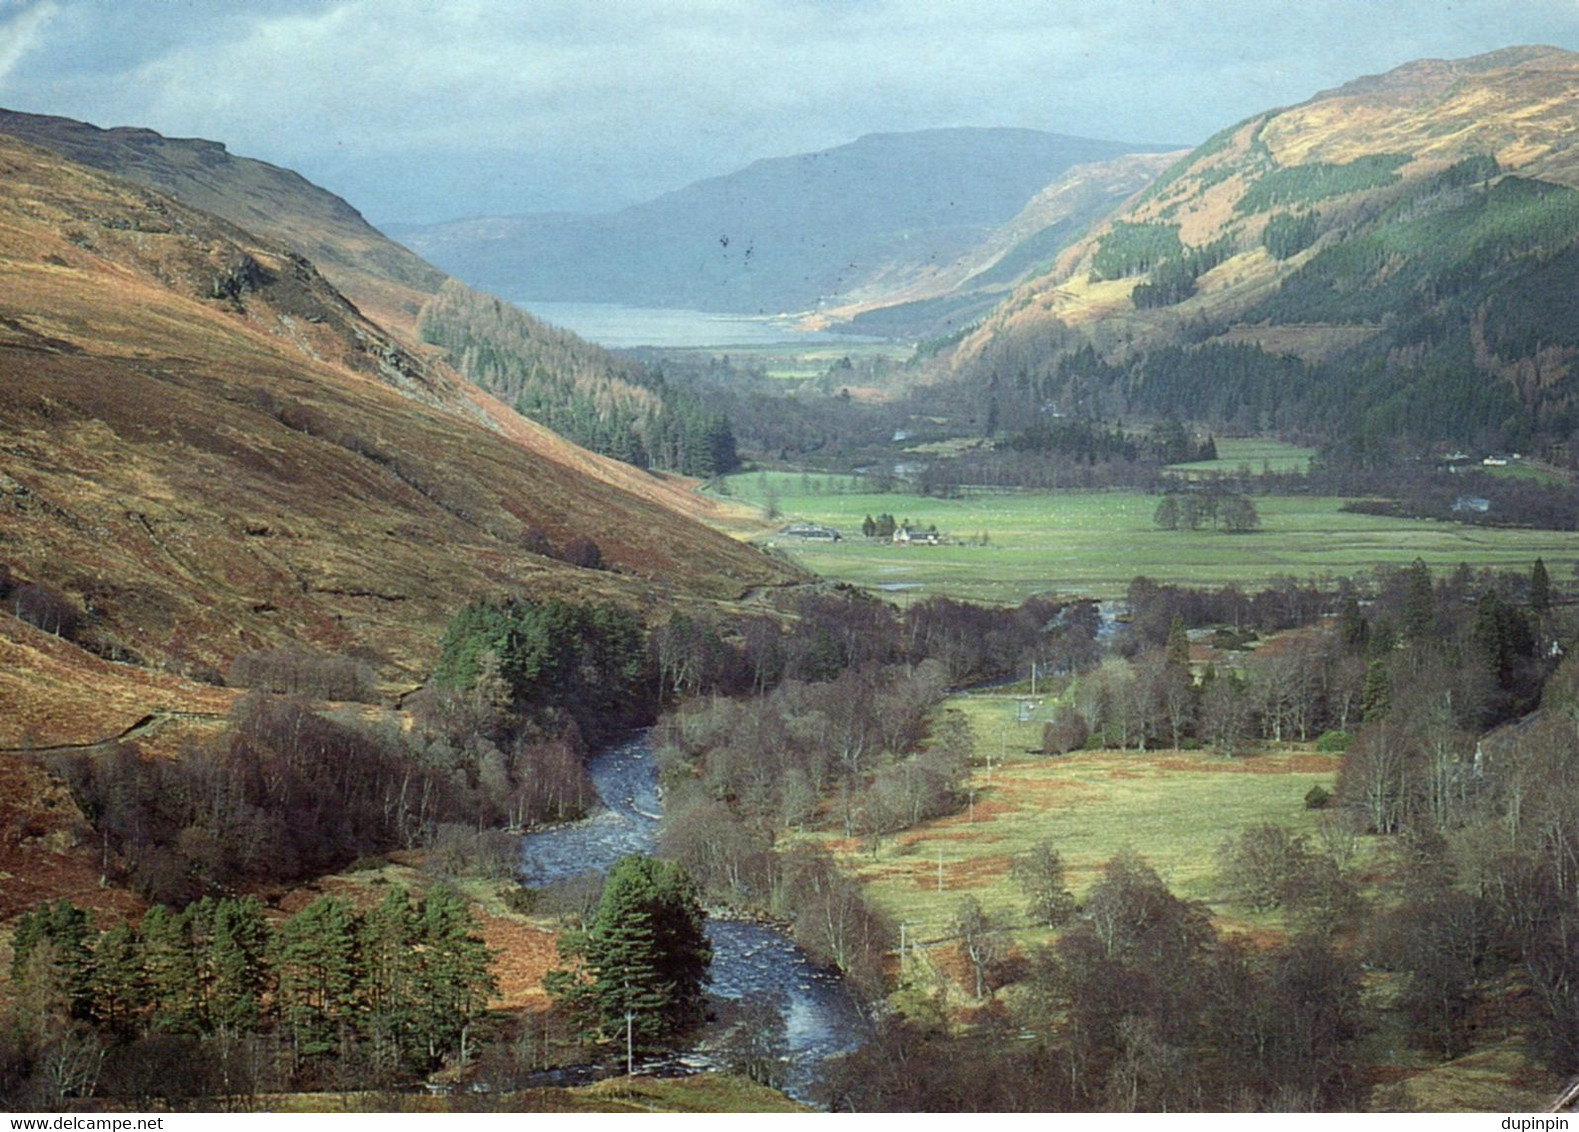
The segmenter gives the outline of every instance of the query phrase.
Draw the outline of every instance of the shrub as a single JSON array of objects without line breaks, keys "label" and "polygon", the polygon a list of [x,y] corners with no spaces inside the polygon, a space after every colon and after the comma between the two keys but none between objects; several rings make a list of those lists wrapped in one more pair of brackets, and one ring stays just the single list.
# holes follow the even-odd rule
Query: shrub
[{"label": "shrub", "polygon": [[81,625],[82,611],[69,597],[45,583],[21,583],[12,589],[8,598],[15,616],[40,630],[71,640]]},{"label": "shrub", "polygon": [[1331,799],[1331,793],[1318,784],[1311,787],[1304,797],[1305,808],[1314,810],[1323,809],[1328,805]]},{"label": "shrub", "polygon": [[281,695],[297,695],[320,699],[371,702],[374,696],[375,678],[371,667],[364,662],[349,657],[324,655],[291,648],[247,651],[237,656],[230,669],[229,683],[236,686],[255,688]]},{"label": "shrub", "polygon": [[1318,739],[1315,746],[1315,750],[1320,753],[1341,753],[1347,750],[1352,737],[1348,732],[1336,730],[1323,733]]},{"label": "shrub", "polygon": [[1090,729],[1086,719],[1079,711],[1072,709],[1060,709],[1054,719],[1044,725],[1042,739],[1042,751],[1047,754],[1061,755],[1084,747],[1090,737]]},{"label": "shrub", "polygon": [[587,569],[600,570],[605,569],[605,562],[599,545],[590,538],[578,537],[567,542],[560,552],[558,557],[571,565]]}]

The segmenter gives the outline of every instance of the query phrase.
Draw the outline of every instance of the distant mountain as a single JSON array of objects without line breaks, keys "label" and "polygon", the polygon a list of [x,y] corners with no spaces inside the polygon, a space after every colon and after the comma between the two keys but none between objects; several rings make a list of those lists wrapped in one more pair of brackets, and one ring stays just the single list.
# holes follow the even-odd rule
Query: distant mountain
[{"label": "distant mountain", "polygon": [[1323,93],[1298,106],[1266,112],[1225,130],[1182,159],[1126,207],[1061,254],[1053,268],[1020,285],[954,352],[955,372],[1038,406],[1201,419],[1238,429],[1280,429],[1385,444],[1398,437],[1488,447],[1566,444],[1579,416],[1579,55],[1551,48],[1515,48],[1465,60],[1418,62]]},{"label": "distant mountain", "polygon": [[1181,155],[1177,152],[1130,154],[1106,161],[1074,166],[1039,192],[1010,220],[985,232],[979,241],[950,261],[900,262],[842,296],[827,315],[846,323],[849,330],[893,337],[926,338],[945,337],[959,330],[1000,302],[1021,279],[1045,271],[1063,250],[1130,197],[1147,186]]},{"label": "distant mountain", "polygon": [[947,129],[870,136],[821,152],[760,161],[736,173],[695,183],[646,203],[606,215],[494,217],[417,227],[391,227],[392,233],[436,264],[469,283],[517,300],[591,301],[769,314],[809,310],[888,278],[906,277],[930,265],[948,264],[977,246],[992,230],[1016,216],[1033,196],[1075,166],[1163,148],[1075,138],[1023,129]]},{"label": "distant mountain", "polygon": [[[216,690],[178,677],[215,678],[245,651],[287,646],[363,659],[387,686],[409,686],[430,671],[446,621],[469,598],[515,591],[613,601],[643,611],[712,605],[799,576],[679,512],[686,486],[595,456],[520,418],[432,357],[408,349],[344,298],[302,255],[213,215],[4,135],[0,139],[0,391],[0,592],[13,595],[0,605],[0,748],[82,742],[114,733],[149,712],[224,704]],[[543,553],[582,537],[597,542],[608,569],[580,569]]]}]

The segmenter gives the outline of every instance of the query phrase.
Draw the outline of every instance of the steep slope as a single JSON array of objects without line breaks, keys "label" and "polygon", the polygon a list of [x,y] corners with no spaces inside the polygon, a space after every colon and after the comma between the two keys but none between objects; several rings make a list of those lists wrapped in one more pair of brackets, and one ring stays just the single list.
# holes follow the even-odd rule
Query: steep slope
[{"label": "steep slope", "polygon": [[1496,445],[1565,439],[1576,398],[1573,364],[1579,353],[1572,298],[1579,265],[1579,56],[1552,48],[1518,48],[1457,62],[1427,61],[1362,80],[1230,127],[1184,158],[1112,220],[1063,253],[1052,270],[1022,285],[955,353],[958,372],[974,379],[996,373],[1044,402],[1215,419],[1231,427],[1299,429]]},{"label": "steep slope", "polygon": [[[731,600],[750,588],[791,578],[762,556],[619,485],[651,478],[557,442],[480,392],[407,354],[330,287],[305,259],[210,215],[10,139],[0,141],[0,431],[0,561],[16,582],[48,587],[81,612],[75,639],[98,656],[199,677],[223,671],[241,651],[287,644],[364,657],[386,682],[408,684],[426,673],[447,617],[470,596],[516,589],[617,601],[646,611]],[[584,570],[528,552],[522,539],[536,527],[558,544],[578,536],[596,540],[611,570]],[[31,746],[61,741],[48,713],[11,700],[0,720],[0,747],[21,745],[20,730],[32,721]],[[118,679],[82,654],[82,687]],[[94,729],[75,717],[70,738]],[[49,680],[22,682],[47,696]],[[105,729],[126,721],[118,708]]]},{"label": "steep slope", "polygon": [[504,400],[523,415],[542,422],[576,443],[635,466],[706,477],[730,471],[738,464],[729,420],[693,395],[669,387],[660,374],[543,322],[516,307],[450,279],[422,309],[417,328],[423,342],[442,350],[442,357],[470,381]]},{"label": "steep slope", "polygon": [[[73,120],[0,110],[0,133],[22,138],[80,164],[115,174],[266,237],[310,261],[376,325],[381,348],[407,370],[425,375],[422,396],[433,404],[480,421],[538,453],[639,496],[690,515],[704,516],[718,504],[689,490],[685,483],[645,474],[617,461],[597,460],[551,430],[523,420],[507,406],[444,366],[437,351],[425,349],[419,327],[425,316],[443,307],[445,274],[369,226],[349,203],[288,170],[228,153],[221,143],[199,139],[171,139],[142,128],[103,129]],[[556,350],[551,377],[562,387],[569,372],[589,374],[618,399],[642,401],[652,395],[628,366],[566,332],[555,330]],[[534,419],[551,422],[565,415],[569,399],[538,401]]]},{"label": "steep slope", "polygon": [[144,128],[103,129],[70,119],[0,110],[0,133],[24,139],[80,164],[121,176],[289,247],[313,262],[333,284],[372,318],[398,331],[408,328],[423,302],[443,283],[444,274],[377,231],[348,203],[289,170],[229,153],[223,144],[209,140],[168,138]]},{"label": "steep slope", "polygon": [[1027,130],[954,129],[875,135],[822,152],[759,161],[735,174],[703,181],[611,215],[487,218],[393,231],[410,246],[457,277],[515,300],[576,300],[761,313],[804,310],[896,271],[955,259],[1071,166],[1157,148],[1066,137]]}]

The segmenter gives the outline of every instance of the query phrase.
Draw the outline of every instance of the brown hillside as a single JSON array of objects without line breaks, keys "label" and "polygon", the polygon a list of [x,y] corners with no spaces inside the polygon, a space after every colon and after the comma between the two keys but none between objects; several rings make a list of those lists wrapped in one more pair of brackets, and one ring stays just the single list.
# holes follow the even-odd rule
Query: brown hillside
[{"label": "brown hillside", "polygon": [[[228,221],[245,232],[260,235],[306,259],[359,308],[353,312],[337,297],[320,290],[319,300],[345,308],[344,315],[365,314],[376,326],[377,348],[409,374],[422,374],[421,382],[401,382],[408,393],[418,389],[427,401],[481,421],[543,456],[660,505],[709,519],[719,504],[693,491],[694,484],[679,477],[651,475],[620,462],[596,457],[517,414],[437,361],[437,352],[418,342],[417,323],[420,310],[441,293],[446,275],[371,227],[349,203],[289,170],[228,153],[222,144],[208,140],[167,138],[151,130],[135,128],[104,129],[69,119],[0,110],[0,132],[29,141],[79,164],[110,173]],[[609,371],[617,384],[618,368],[597,347],[555,330],[584,364]]]},{"label": "brown hillside", "polygon": [[0,110],[0,131],[49,149],[76,163],[118,175],[287,246],[312,261],[334,285],[374,319],[400,332],[413,323],[420,305],[444,282],[445,274],[375,230],[350,204],[290,171],[253,159],[231,155],[221,143],[199,139],[167,138],[151,130],[134,128],[103,129],[70,119]]},{"label": "brown hillside", "polygon": [[[0,561],[21,579],[47,582],[89,611],[82,639],[102,655],[187,673],[221,673],[242,650],[288,644],[367,656],[388,681],[414,682],[426,673],[447,617],[469,597],[517,589],[618,601],[652,614],[674,603],[731,601],[752,587],[792,580],[768,558],[652,502],[678,486],[653,479],[642,495],[617,485],[649,478],[582,453],[399,349],[324,282],[307,262],[215,218],[6,138],[0,144],[0,391]],[[579,535],[597,541],[612,571],[584,571],[521,550],[521,536],[534,525],[560,543]],[[48,680],[16,680],[12,670],[5,713],[43,722],[31,737],[38,745],[77,737],[74,726],[40,710],[16,711],[12,696],[48,695]]]}]

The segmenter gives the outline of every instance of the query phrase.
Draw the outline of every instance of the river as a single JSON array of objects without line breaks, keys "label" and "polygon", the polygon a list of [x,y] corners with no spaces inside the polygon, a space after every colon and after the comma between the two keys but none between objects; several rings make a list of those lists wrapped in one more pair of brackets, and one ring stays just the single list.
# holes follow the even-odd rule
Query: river
[{"label": "river", "polygon": [[[737,999],[750,995],[778,995],[783,1003],[789,1062],[785,1092],[805,1102],[820,1065],[826,1058],[853,1049],[864,1039],[868,1026],[856,1002],[837,973],[818,966],[779,929],[758,923],[709,919],[706,930],[714,951],[708,992],[717,999]],[[587,768],[604,807],[586,819],[528,834],[522,838],[522,875],[527,884],[539,886],[590,871],[605,871],[622,856],[653,851],[662,803],[657,781],[657,760],[646,733],[604,750],[592,759]],[[703,1057],[685,1056],[687,1063],[705,1064]]]}]

